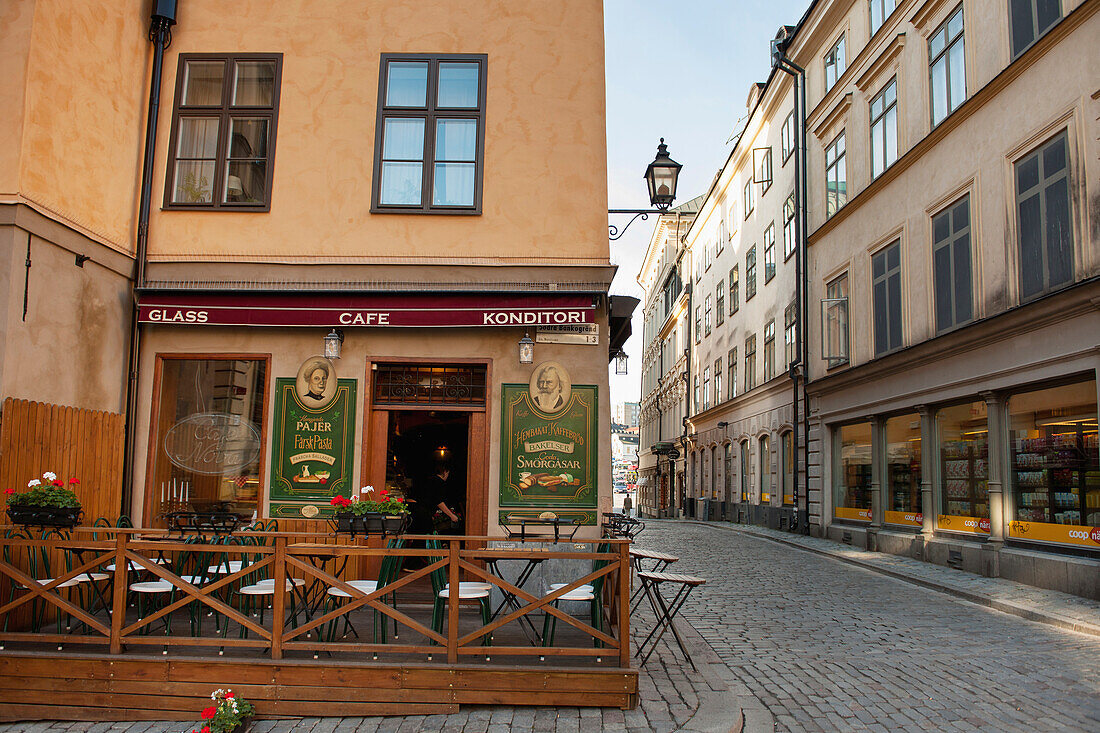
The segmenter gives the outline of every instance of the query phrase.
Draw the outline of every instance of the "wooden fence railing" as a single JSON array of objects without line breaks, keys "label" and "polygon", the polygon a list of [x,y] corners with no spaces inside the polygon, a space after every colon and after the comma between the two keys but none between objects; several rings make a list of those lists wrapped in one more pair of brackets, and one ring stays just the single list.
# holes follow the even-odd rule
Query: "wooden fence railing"
[{"label": "wooden fence railing", "polygon": [[[0,538],[0,573],[15,590],[0,597],[0,625],[28,603],[44,609],[30,631],[0,630],[0,644],[94,644],[121,655],[127,646],[175,648],[203,647],[223,650],[244,647],[264,649],[271,659],[347,651],[355,655],[408,654],[450,664],[480,656],[617,658],[619,668],[630,668],[629,619],[630,574],[629,539],[570,544],[584,551],[562,551],[535,541],[506,547],[494,546],[499,537],[407,536],[412,546],[385,548],[317,543],[326,536],[281,532],[237,532],[231,538],[184,538],[149,529],[100,529],[97,541],[87,528],[79,528],[67,539]],[[526,561],[569,560],[556,565],[562,585],[549,591],[520,587],[490,571],[506,559]],[[346,562],[353,558],[389,558],[396,563],[418,558],[424,565],[408,573],[392,572],[371,589],[340,571],[365,564]],[[512,596],[513,602],[490,620],[460,602],[460,583],[479,582]],[[380,614],[383,638],[372,642],[335,640],[332,631],[361,609]],[[35,579],[15,559],[41,552],[68,557],[65,565]],[[589,624],[557,607],[556,601],[571,593],[590,602]],[[437,584],[447,583],[446,614],[427,613],[438,593],[423,590],[434,571]],[[161,580],[157,600],[135,611],[136,583],[156,585]],[[565,632],[532,641],[518,624],[535,629],[532,616]],[[333,588],[343,593],[344,604],[329,603]],[[408,603],[407,594],[419,587],[421,603]],[[214,629],[203,632],[203,618],[212,616]],[[389,639],[388,625],[400,626],[400,633]],[[424,548],[423,540],[439,541],[439,548]],[[270,592],[256,590],[269,583]]]},{"label": "wooden fence railing", "polygon": [[119,414],[9,398],[4,400],[0,423],[0,490],[11,488],[22,491],[31,479],[40,478],[45,471],[52,471],[65,481],[75,476],[80,482],[76,489],[89,525],[97,517],[107,517],[113,524],[119,515],[121,504],[124,427],[123,415]]}]

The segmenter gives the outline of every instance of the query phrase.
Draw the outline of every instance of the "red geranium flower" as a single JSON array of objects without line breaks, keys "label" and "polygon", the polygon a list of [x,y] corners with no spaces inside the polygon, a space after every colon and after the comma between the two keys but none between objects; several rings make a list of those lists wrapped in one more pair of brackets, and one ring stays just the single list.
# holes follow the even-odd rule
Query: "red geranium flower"
[{"label": "red geranium flower", "polygon": [[78,479],[76,478],[72,478],[69,480],[69,484],[75,485],[80,483]]},{"label": "red geranium flower", "polygon": [[11,495],[15,493],[14,489],[9,488],[3,492],[7,495]]},{"label": "red geranium flower", "polygon": [[225,696],[226,699],[232,699],[234,698],[234,694],[230,692],[231,693],[227,693]]},{"label": "red geranium flower", "polygon": [[216,713],[216,707],[212,706],[204,709],[201,716],[203,720],[213,719]]},{"label": "red geranium flower", "polygon": [[59,480],[55,480],[53,483],[54,486],[59,487],[63,487],[63,482]]},{"label": "red geranium flower", "polygon": [[204,726],[200,732],[198,733],[211,733],[209,726]]}]

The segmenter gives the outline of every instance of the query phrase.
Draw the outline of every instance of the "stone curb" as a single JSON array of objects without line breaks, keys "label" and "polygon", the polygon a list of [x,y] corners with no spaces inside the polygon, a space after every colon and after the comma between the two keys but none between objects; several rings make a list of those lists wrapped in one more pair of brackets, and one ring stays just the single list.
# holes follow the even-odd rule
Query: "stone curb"
[{"label": "stone curb", "polygon": [[701,677],[711,686],[711,692],[699,695],[699,704],[695,712],[679,730],[694,733],[743,733],[745,720],[740,698],[727,685],[716,671],[716,665],[722,665],[721,661],[702,635],[691,625],[683,621],[682,617],[678,616],[676,625],[686,643],[690,655],[696,665]]},{"label": "stone curb", "polygon": [[719,524],[695,520],[681,520],[689,523],[727,531],[740,531],[755,537],[828,557],[952,596],[958,597],[969,602],[1033,621],[1076,632],[1100,637],[1100,626],[1079,621],[1054,613],[1044,611],[958,588],[948,584],[939,583],[847,556],[841,553],[813,547],[753,530],[752,526],[739,524],[726,527]]}]

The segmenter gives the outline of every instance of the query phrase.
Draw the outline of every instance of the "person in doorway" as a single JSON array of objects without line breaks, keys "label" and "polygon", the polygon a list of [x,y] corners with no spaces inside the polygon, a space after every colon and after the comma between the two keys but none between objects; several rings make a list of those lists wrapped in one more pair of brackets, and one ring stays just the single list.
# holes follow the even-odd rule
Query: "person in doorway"
[{"label": "person in doorway", "polygon": [[436,464],[435,472],[424,481],[423,489],[420,493],[419,502],[421,509],[427,516],[426,529],[430,528],[441,533],[453,533],[456,528],[460,530],[458,504],[453,498],[454,488],[449,481],[451,472],[450,465],[445,461],[440,461]]},{"label": "person in doorway", "polygon": [[632,499],[630,494],[628,494],[624,497],[623,504],[623,514],[627,516],[631,516],[632,504]]}]

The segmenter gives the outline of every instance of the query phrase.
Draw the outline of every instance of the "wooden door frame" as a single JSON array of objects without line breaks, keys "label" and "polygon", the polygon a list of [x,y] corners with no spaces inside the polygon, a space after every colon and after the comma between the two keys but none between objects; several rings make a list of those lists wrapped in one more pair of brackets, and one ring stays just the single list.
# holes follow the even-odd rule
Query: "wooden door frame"
[{"label": "wooden door frame", "polygon": [[[410,357],[396,356],[376,356],[366,359],[364,413],[360,473],[364,483],[379,486],[385,486],[386,456],[390,413],[400,411],[442,411],[463,412],[469,415],[467,431],[466,510],[466,535],[487,535],[489,523],[489,472],[490,450],[489,429],[492,386],[492,361],[488,359]],[[383,405],[376,408],[373,401],[373,378],[376,365],[407,364],[436,366],[457,365],[485,366],[485,405],[446,405],[442,406],[416,405],[401,406]],[[483,507],[483,511],[475,513],[470,510],[475,507]],[[483,450],[476,450],[479,442]]]}]

